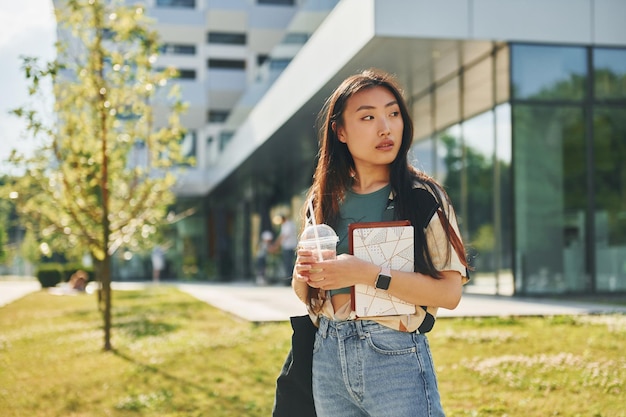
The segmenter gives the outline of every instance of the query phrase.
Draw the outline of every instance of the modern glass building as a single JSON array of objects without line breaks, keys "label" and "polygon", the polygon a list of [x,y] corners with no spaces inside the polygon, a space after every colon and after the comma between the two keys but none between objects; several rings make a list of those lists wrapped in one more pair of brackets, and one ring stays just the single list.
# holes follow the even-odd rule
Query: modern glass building
[{"label": "modern glass building", "polygon": [[414,164],[434,176],[445,185],[454,202],[475,271],[473,285],[485,285],[491,293],[514,294],[609,293],[626,291],[626,120],[626,29],[620,16],[626,16],[626,2],[614,0],[341,0],[234,132],[218,163],[208,170],[207,194],[202,198],[209,226],[207,255],[216,264],[214,279],[251,276],[254,243],[260,229],[267,226],[273,210],[288,209],[295,217],[304,192],[310,183],[317,147],[315,117],[328,93],[346,76],[364,68],[377,67],[395,73],[404,87],[416,125],[412,157]]}]

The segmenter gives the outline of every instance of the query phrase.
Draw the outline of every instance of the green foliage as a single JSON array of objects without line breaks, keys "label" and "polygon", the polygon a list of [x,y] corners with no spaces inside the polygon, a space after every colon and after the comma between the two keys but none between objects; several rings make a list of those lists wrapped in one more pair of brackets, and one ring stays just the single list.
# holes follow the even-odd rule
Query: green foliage
[{"label": "green foliage", "polygon": [[64,274],[62,265],[55,263],[45,263],[40,265],[36,273],[36,276],[40,283],[43,288],[48,288],[53,287],[63,281]]},{"label": "green foliage", "polygon": [[174,69],[159,70],[155,65],[159,47],[157,34],[141,5],[126,5],[120,1],[92,0],[66,0],[55,3],[56,18],[60,29],[56,60],[42,65],[34,58],[24,58],[23,71],[30,84],[29,93],[35,99],[41,92],[41,81],[51,80],[55,102],[49,119],[28,105],[12,112],[25,120],[28,132],[43,145],[30,156],[13,154],[10,161],[27,171],[15,184],[20,193],[19,213],[41,241],[44,252],[65,254],[70,258],[78,258],[88,252],[96,264],[102,291],[105,349],[110,350],[111,311],[110,268],[112,255],[123,246],[138,253],[165,221],[168,207],[173,203],[174,168],[193,161],[184,160],[180,151],[180,141],[185,132],[180,123],[180,114],[186,109],[175,86],[169,87],[167,82],[177,74]]},{"label": "green foliage", "polygon": [[88,275],[88,281],[93,281],[95,277],[93,268],[88,267],[78,264],[66,264],[50,262],[40,264],[36,272],[36,276],[43,288],[53,287],[62,282],[68,282],[73,274],[80,270],[85,271]]},{"label": "green foliage", "polygon": [[[41,241],[46,242],[52,252],[67,253],[79,250],[83,253],[70,253],[71,257],[78,257],[87,252],[100,260],[122,246],[138,250],[158,228],[166,217],[166,210],[173,201],[171,189],[175,179],[169,169],[184,162],[180,154],[179,140],[185,133],[178,116],[185,110],[175,86],[168,86],[168,82],[176,74],[173,69],[159,70],[154,66],[158,53],[158,38],[141,6],[125,6],[115,2],[84,0],[71,0],[60,4],[56,9],[60,30],[56,61],[41,65],[37,58],[25,57],[23,64],[25,76],[31,83],[29,93],[35,98],[40,94],[42,80],[52,80],[55,100],[51,118],[27,106],[13,110],[14,114],[26,120],[29,134],[43,144],[31,157],[15,154],[11,160],[18,166],[25,167],[27,173],[16,184],[20,191],[20,212]],[[137,154],[142,154],[142,164],[137,161]]]}]

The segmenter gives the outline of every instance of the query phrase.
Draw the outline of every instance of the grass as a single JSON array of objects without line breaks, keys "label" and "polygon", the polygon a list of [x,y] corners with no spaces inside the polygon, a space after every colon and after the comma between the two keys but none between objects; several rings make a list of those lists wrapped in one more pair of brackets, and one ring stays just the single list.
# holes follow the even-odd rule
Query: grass
[{"label": "grass", "polygon": [[[174,288],[162,287],[138,291],[114,292],[113,352],[103,352],[101,321],[93,296],[53,296],[44,291],[32,294],[0,309],[0,408],[3,417],[104,416],[270,416],[275,380],[289,347],[291,331],[288,322],[256,325],[238,320]],[[610,417],[625,416],[626,380],[626,315],[607,316],[569,316],[521,318],[441,319],[429,337],[438,374],[443,404],[448,416],[577,416]]]}]

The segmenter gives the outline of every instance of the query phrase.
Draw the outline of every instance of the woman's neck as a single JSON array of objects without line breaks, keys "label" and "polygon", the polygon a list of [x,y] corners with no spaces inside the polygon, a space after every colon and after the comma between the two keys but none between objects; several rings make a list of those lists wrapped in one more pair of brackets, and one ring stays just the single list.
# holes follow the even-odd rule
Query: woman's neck
[{"label": "woman's neck", "polygon": [[358,172],[353,178],[352,191],[358,194],[368,194],[379,190],[389,184],[389,176],[388,172],[384,173],[380,172],[375,175],[366,175],[360,176]]},{"label": "woman's neck", "polygon": [[358,194],[368,194],[379,190],[388,184],[389,184],[390,169],[388,165],[382,166],[360,166],[358,164],[354,173],[352,184],[352,191]]}]

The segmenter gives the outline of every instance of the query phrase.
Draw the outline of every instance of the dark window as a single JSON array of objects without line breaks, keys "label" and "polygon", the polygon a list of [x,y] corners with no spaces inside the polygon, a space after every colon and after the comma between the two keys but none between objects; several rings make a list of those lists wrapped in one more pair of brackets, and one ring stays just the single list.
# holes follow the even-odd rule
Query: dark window
[{"label": "dark window", "polygon": [[246,45],[246,33],[221,32],[209,32],[207,38],[208,43],[220,44],[241,45]]},{"label": "dark window", "polygon": [[185,44],[165,44],[160,47],[160,52],[164,54],[192,55],[196,55],[196,49],[195,45]]},{"label": "dark window", "polygon": [[258,55],[257,56],[257,65],[260,66],[267,60],[269,56],[266,54],[260,54]]},{"label": "dark window", "polygon": [[224,122],[227,118],[230,112],[229,110],[209,110],[208,115],[208,122],[213,123],[219,123]]},{"label": "dark window", "polygon": [[289,6],[293,6],[294,4],[294,0],[257,0],[257,4],[262,5],[274,5]]},{"label": "dark window", "polygon": [[271,59],[270,64],[270,68],[273,70],[284,70],[289,64],[291,60],[289,59]]},{"label": "dark window", "polygon": [[310,36],[306,33],[289,33],[285,35],[285,36],[282,43],[287,44],[302,44],[306,43],[309,37]]},{"label": "dark window", "polygon": [[224,131],[220,133],[219,143],[219,147],[220,151],[222,151],[230,141],[234,135],[234,132]]},{"label": "dark window", "polygon": [[[195,130],[190,130],[182,137],[180,141],[181,153],[184,158],[194,158],[196,155],[196,138],[197,134]],[[189,161],[185,161],[182,165],[189,165]]]},{"label": "dark window", "polygon": [[195,8],[195,0],[156,0],[156,6],[159,7],[166,7],[187,8]]},{"label": "dark window", "polygon": [[196,72],[195,70],[187,69],[178,69],[178,74],[177,78],[179,79],[194,80],[196,79]]},{"label": "dark window", "polygon": [[208,67],[212,69],[242,69],[242,70],[246,68],[246,64],[244,60],[219,59],[208,59]]}]

